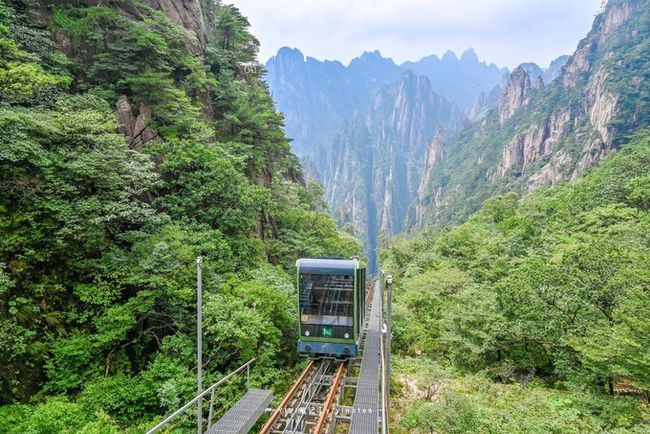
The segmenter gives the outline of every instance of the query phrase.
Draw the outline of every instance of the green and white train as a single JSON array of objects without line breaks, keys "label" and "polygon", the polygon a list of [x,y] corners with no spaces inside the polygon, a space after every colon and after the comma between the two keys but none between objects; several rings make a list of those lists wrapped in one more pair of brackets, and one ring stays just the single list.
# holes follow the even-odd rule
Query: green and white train
[{"label": "green and white train", "polygon": [[297,260],[297,285],[299,297],[299,334],[298,349],[299,353],[314,358],[344,358],[358,356],[361,331],[365,317],[366,283],[366,268],[360,265],[359,259],[325,258],[305,258]]}]

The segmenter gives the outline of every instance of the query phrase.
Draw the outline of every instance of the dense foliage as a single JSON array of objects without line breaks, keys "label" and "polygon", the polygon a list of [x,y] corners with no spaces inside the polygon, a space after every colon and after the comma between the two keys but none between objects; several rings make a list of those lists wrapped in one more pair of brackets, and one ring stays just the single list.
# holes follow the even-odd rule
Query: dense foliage
[{"label": "dense foliage", "polygon": [[648,426],[638,422],[645,417],[634,398],[612,398],[606,396],[574,390],[562,390],[544,387],[543,383],[535,380],[525,383],[496,383],[483,373],[473,373],[459,376],[433,360],[425,358],[400,358],[395,360],[395,371],[404,381],[396,385],[394,396],[393,413],[396,432],[449,433],[518,433],[545,434],[549,433],[568,434],[595,433],[648,433]]},{"label": "dense foliage", "polygon": [[[450,378],[428,366],[427,358],[469,377],[453,382],[434,400],[420,398],[403,419],[402,428],[416,428],[426,432],[603,432],[648,432],[648,401],[650,397],[650,182],[650,132],[644,131],[632,138],[630,142],[581,179],[519,198],[514,194],[493,197],[462,225],[412,238],[395,239],[383,252],[384,267],[396,277],[394,349],[407,356],[419,356],[423,372],[431,371],[434,379]],[[485,378],[513,386],[491,384]],[[516,421],[526,421],[527,430]],[[637,398],[621,398],[624,393]]]},{"label": "dense foliage", "polygon": [[[303,184],[299,166],[282,131],[282,117],[275,110],[265,85],[257,76],[241,74],[236,63],[256,60],[257,41],[248,31],[248,23],[234,7],[202,1],[209,37],[202,53],[193,55],[191,35],[163,14],[135,0],[94,7],[97,2],[33,2],[29,0],[1,0],[0,13],[0,405],[0,433],[141,432],[155,419],[184,403],[195,391],[195,258],[204,255],[205,384],[254,356],[259,359],[252,380],[259,386],[283,385],[291,375],[283,369],[295,363],[295,314],[291,268],[297,256],[358,254],[360,244],[337,229],[322,207],[321,189]],[[128,141],[114,113],[120,100],[145,117],[150,140]],[[232,399],[234,390],[220,399]]]}]

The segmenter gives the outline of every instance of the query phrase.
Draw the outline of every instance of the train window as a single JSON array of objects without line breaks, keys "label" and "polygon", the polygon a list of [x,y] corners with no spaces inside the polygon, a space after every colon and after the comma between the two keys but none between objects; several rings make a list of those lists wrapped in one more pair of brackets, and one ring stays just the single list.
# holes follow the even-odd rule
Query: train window
[{"label": "train window", "polygon": [[354,277],[350,275],[330,275],[301,273],[300,278],[300,309],[301,327],[303,331],[309,331],[311,336],[329,338],[348,338],[353,335],[354,307]]}]

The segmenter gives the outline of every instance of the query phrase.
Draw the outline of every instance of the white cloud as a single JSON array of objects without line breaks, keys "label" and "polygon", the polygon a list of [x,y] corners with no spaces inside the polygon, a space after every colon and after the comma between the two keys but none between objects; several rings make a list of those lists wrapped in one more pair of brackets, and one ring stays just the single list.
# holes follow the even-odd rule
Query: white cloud
[{"label": "white cloud", "polygon": [[379,49],[384,56],[392,57],[398,63],[408,60],[415,60],[430,54],[443,54],[448,48],[458,53],[473,46],[481,58],[511,68],[524,61],[533,61],[543,66],[558,55],[572,53],[579,40],[586,35],[602,0],[395,0],[231,0],[251,21],[252,31],[261,41],[260,59],[265,61],[282,46],[298,47],[304,54],[321,59],[337,59],[345,63],[365,51]]}]

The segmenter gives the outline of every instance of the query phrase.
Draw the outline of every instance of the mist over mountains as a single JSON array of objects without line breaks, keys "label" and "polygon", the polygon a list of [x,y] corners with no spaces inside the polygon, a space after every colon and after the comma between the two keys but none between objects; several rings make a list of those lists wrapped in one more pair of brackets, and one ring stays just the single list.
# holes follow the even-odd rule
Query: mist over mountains
[{"label": "mist over mountains", "polygon": [[[450,137],[470,120],[477,120],[490,110],[496,108],[499,97],[507,85],[510,71],[481,60],[471,47],[460,55],[448,51],[441,57],[432,55],[398,65],[378,51],[366,52],[354,59],[346,66],[337,61],[321,61],[305,55],[298,49],[284,47],[268,61],[266,79],[277,107],[285,115],[286,133],[292,140],[292,148],[303,161],[306,176],[324,184],[327,202],[338,223],[363,240],[372,262],[379,233],[394,234],[409,229],[413,220],[406,217],[418,197],[426,162],[430,157],[428,149],[443,137]],[[533,86],[540,87],[557,77],[568,56],[561,56],[544,69],[533,63],[523,65],[533,79]]]},{"label": "mist over mountains", "polygon": [[488,92],[497,85],[507,70],[479,60],[473,49],[468,49],[459,58],[450,50],[440,58],[435,55],[427,56],[416,62],[406,62],[398,66],[389,58],[382,57],[379,51],[366,52],[354,59],[346,66],[338,61],[321,61],[305,55],[299,49],[283,47],[266,64],[267,73],[266,78],[278,108],[285,114],[287,134],[293,139],[293,150],[300,155],[308,155],[317,146],[330,141],[344,122],[356,114],[363,114],[370,106],[372,98],[381,87],[396,82],[404,72],[409,71],[425,76],[430,80],[433,91],[467,112],[480,92]]}]

